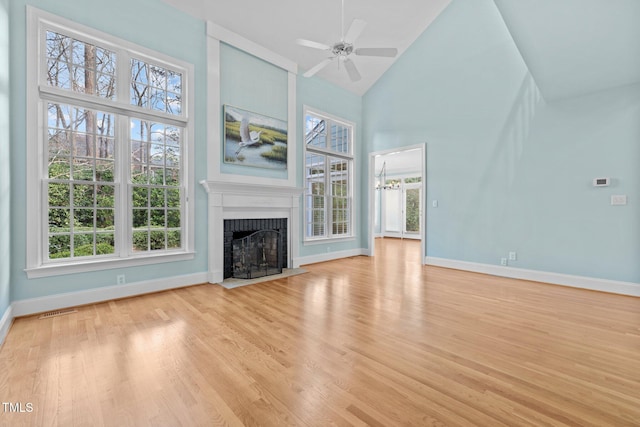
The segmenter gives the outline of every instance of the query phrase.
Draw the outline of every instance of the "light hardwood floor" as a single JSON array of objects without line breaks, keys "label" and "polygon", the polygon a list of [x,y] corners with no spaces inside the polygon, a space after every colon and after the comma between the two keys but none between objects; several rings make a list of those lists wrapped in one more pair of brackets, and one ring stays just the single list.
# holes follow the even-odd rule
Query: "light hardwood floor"
[{"label": "light hardwood floor", "polygon": [[377,258],[358,257],[308,266],[306,274],[231,290],[208,284],[83,307],[77,313],[39,321],[36,316],[16,319],[0,353],[0,401],[32,403],[32,413],[0,413],[0,425],[117,426],[207,426],[224,425],[307,426],[431,426],[640,426],[640,299],[424,266],[418,263],[418,241],[377,240]]}]

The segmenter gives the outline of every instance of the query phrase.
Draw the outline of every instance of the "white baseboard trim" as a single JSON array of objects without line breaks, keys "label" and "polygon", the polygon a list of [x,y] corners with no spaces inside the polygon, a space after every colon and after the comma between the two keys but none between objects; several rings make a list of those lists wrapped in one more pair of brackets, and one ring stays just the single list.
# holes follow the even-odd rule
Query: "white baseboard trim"
[{"label": "white baseboard trim", "polygon": [[11,305],[5,310],[5,312],[0,320],[0,346],[2,346],[12,324],[14,316],[13,313],[13,309]]},{"label": "white baseboard trim", "polygon": [[369,251],[366,249],[361,249],[355,249],[343,251],[333,252],[322,254],[300,257],[294,259],[294,264],[299,266],[334,260],[344,258],[355,256],[365,255]]},{"label": "white baseboard trim", "polygon": [[16,317],[76,306],[90,304],[172,289],[204,283],[207,283],[207,272],[145,281],[128,284],[103,287],[80,291],[14,301],[12,305],[12,315]]},{"label": "white baseboard trim", "polygon": [[207,281],[210,283],[221,283],[224,279],[224,273],[225,272],[216,270],[216,271],[211,272],[207,273]]},{"label": "white baseboard trim", "polygon": [[425,262],[428,265],[487,274],[492,275],[539,282],[585,289],[632,296],[640,297],[640,283],[616,281],[582,276],[569,275],[565,274],[509,267],[432,257],[426,257]]}]

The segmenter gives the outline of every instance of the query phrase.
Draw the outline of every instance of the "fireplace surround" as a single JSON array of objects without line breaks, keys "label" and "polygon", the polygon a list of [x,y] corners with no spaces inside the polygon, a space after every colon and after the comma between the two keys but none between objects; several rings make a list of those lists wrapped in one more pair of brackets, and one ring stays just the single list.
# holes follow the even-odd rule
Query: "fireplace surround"
[{"label": "fireplace surround", "polygon": [[[295,263],[299,256],[300,228],[300,199],[303,189],[295,187],[211,181],[200,181],[208,194],[208,282],[213,283],[222,283],[225,277],[225,220],[286,220],[287,228],[286,237],[283,242],[283,267],[290,268],[300,267]],[[257,183],[261,179],[256,178]]]}]

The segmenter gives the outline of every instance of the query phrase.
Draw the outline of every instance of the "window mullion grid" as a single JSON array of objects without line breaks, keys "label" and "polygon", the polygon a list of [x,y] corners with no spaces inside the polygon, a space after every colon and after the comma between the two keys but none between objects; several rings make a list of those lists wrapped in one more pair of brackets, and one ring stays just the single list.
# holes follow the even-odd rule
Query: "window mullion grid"
[{"label": "window mullion grid", "polygon": [[[40,264],[49,259],[49,195],[48,162],[49,157],[48,146],[48,114],[47,101],[40,99],[38,103],[38,107],[41,114],[39,116],[43,123],[38,123],[38,163],[40,167],[39,174],[39,179],[45,176],[45,179],[41,179],[41,186],[40,211],[47,214],[41,214],[41,240],[38,246],[38,255]],[[45,150],[45,144],[41,143],[46,139],[47,145]]]},{"label": "window mullion grid", "polygon": [[[98,110],[106,113],[110,113],[115,115],[132,116],[143,120],[159,122],[183,128],[187,128],[188,119],[185,117],[169,115],[165,113],[142,109],[135,106],[124,105],[110,100],[104,102],[99,98],[79,93],[72,93],[55,88],[52,88],[42,84],[39,88],[40,100],[46,104],[47,101],[57,103],[70,104],[76,107]],[[46,113],[44,117],[46,122]]]},{"label": "window mullion grid", "polygon": [[48,180],[44,179],[40,182],[41,188],[41,195],[40,199],[41,207],[41,212],[46,212],[46,214],[41,215],[40,228],[40,241],[38,247],[38,261],[40,265],[49,259],[49,225]]},{"label": "window mullion grid", "polygon": [[[29,127],[38,131],[28,136],[30,158],[27,183],[37,197],[29,200],[31,212],[40,212],[32,219],[38,223],[37,231],[29,240],[38,242],[27,248],[27,268],[32,269],[42,267],[50,261],[57,263],[65,260],[51,258],[51,244],[68,252],[67,264],[78,261],[80,256],[89,258],[98,254],[98,244],[108,239],[114,244],[112,257],[128,258],[133,254],[132,219],[131,117],[181,128],[180,162],[171,165],[173,171],[179,172],[179,185],[172,184],[180,193],[180,205],[174,207],[180,210],[180,236],[186,236],[186,218],[184,206],[186,202],[185,131],[191,123],[184,112],[177,116],[162,110],[150,111],[131,104],[131,53],[136,46],[124,47],[117,42],[106,42],[101,34],[90,29],[79,30],[71,23],[50,23],[38,12],[29,11],[29,24],[37,25],[35,41],[29,44],[30,58],[35,59],[29,69],[37,71],[29,77],[30,89],[27,93],[32,102],[30,117],[37,117],[37,126],[32,123]],[[63,105],[71,111],[90,111],[110,114],[114,124],[107,136],[103,132],[104,127],[93,114],[91,126],[81,127],[51,125],[54,133],[50,134],[49,105]],[[81,51],[74,52],[76,41],[79,46],[85,43],[99,49],[109,49],[108,68],[99,68],[95,60],[83,55]],[[64,160],[53,169],[50,163],[51,152],[56,160],[58,156],[51,148],[64,150],[68,146],[68,174],[58,173],[59,167],[64,167]],[[163,183],[154,187],[163,189],[165,243],[169,221],[168,186]],[[182,65],[169,65],[173,61],[169,57],[159,60],[163,68],[179,73],[185,79],[189,70]],[[62,61],[52,72],[56,76],[49,85],[48,51],[51,41],[53,48],[51,58]],[[60,46],[68,51],[58,56],[55,52],[56,39],[47,40],[47,31],[61,34]],[[102,179],[105,165],[113,161],[110,178]],[[86,151],[75,151],[75,145],[83,137],[86,141]],[[70,133],[66,141],[57,139],[57,132],[64,129]],[[52,225],[52,216],[68,215],[67,225],[64,217]],[[103,70],[107,75],[104,87],[100,86],[100,77]],[[69,123],[86,119],[69,115]],[[169,80],[165,79],[162,90],[168,94]],[[98,141],[106,151],[98,155]],[[78,247],[87,246],[80,255],[76,254]],[[51,235],[64,237],[50,241]],[[108,96],[100,88],[109,88]],[[164,173],[169,165],[165,157]],[[77,164],[79,173],[74,174]],[[111,92],[114,83],[116,91]]]},{"label": "window mullion grid", "polygon": [[347,214],[346,223],[348,228],[347,229],[347,234],[352,235],[353,235],[354,232],[353,227],[353,222],[352,217],[353,219],[352,211],[353,199],[350,195],[347,199],[347,209],[346,216]]},{"label": "window mullion grid", "polygon": [[[180,129],[180,139],[179,144],[180,156],[180,160],[178,164],[179,170],[179,183],[178,188],[181,206],[185,208],[180,210],[180,234],[182,247],[187,247],[189,243],[185,225],[188,217],[188,197],[185,183],[187,179],[187,174],[185,160],[187,157],[187,148],[185,143],[184,143],[187,137],[187,127],[185,126]],[[169,225],[169,206],[168,193],[165,192],[166,201],[165,206],[166,211],[165,220],[168,231]]]},{"label": "window mullion grid", "polygon": [[[167,236],[168,228],[167,216],[168,214],[167,191],[167,176],[166,178],[167,170],[167,154],[166,127],[165,132],[163,143],[163,170],[164,168],[163,174],[165,178],[162,189],[164,202],[162,209],[164,213],[163,223],[164,239],[164,251],[168,248]],[[165,90],[166,88],[166,79],[165,80]]]},{"label": "window mullion grid", "polygon": [[343,153],[322,148],[318,147],[309,147],[307,146],[305,151],[315,153],[321,155],[326,155],[345,160],[353,160],[353,155],[347,153]]},{"label": "window mullion grid", "polygon": [[[93,214],[93,225],[92,229],[93,239],[93,255],[98,255],[98,242],[100,235],[98,234],[97,225],[98,204],[97,201],[97,188],[96,179],[94,176],[93,189],[93,208],[92,206]],[[94,137],[95,140],[95,134]],[[95,175],[95,169],[94,172]]]},{"label": "window mullion grid", "polygon": [[354,180],[354,168],[355,163],[353,160],[349,165],[347,188],[348,194],[348,209],[347,213],[348,235],[354,235],[354,219],[353,208]]},{"label": "window mullion grid", "polygon": [[330,185],[328,177],[329,173],[328,171],[330,166],[328,162],[328,155],[321,154],[323,159],[324,171],[324,177],[323,200],[323,230],[322,237],[329,238],[329,229],[328,231],[329,224],[329,220],[328,215],[330,211],[329,209],[330,199],[328,192],[330,191],[328,185]]},{"label": "window mullion grid", "polygon": [[126,258],[130,256],[131,248],[131,234],[129,230],[131,221],[130,204],[130,195],[131,187],[130,183],[129,142],[129,117],[118,114],[117,119],[115,153],[115,192],[116,196],[114,201],[116,233],[116,252],[120,258]]},{"label": "window mullion grid", "polygon": [[131,82],[131,58],[129,54],[126,50],[120,49],[115,53],[117,54],[116,71],[116,103],[130,108],[130,98],[129,94]]},{"label": "window mullion grid", "polygon": [[332,229],[333,225],[333,196],[331,164],[331,158],[328,154],[325,157],[325,224],[325,237],[330,238],[332,237],[333,233]]},{"label": "window mullion grid", "polygon": [[[352,153],[353,147],[352,135],[353,130],[351,126],[322,115],[314,113],[306,112],[305,117],[309,115],[325,120],[326,138],[327,147],[310,146],[306,144],[305,148],[306,152],[316,154],[324,157],[325,161],[325,174],[324,181],[325,185],[324,198],[325,202],[324,207],[324,230],[323,237],[328,239],[341,236],[353,234],[353,208],[352,197],[353,193],[352,170],[354,162],[354,158]],[[334,222],[333,218],[334,200],[334,190],[332,181],[331,158],[344,161],[348,163],[347,182],[346,207],[340,208],[347,211],[336,215],[340,217],[343,213],[347,215],[347,225],[348,229],[346,233],[333,233]],[[345,128],[341,130],[340,138],[337,138],[337,144],[342,144],[335,150],[331,150],[331,131],[333,123]],[[345,152],[338,151],[345,143],[349,145],[349,150]],[[341,222],[338,228],[342,228],[344,224]],[[339,197],[344,198],[343,193]]]}]

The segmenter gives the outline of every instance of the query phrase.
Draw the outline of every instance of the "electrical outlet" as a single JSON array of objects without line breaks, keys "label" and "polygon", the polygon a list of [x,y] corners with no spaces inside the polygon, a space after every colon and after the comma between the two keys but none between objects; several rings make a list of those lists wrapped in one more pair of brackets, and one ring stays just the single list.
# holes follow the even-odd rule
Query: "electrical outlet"
[{"label": "electrical outlet", "polygon": [[119,274],[121,275],[117,275],[117,284],[124,284],[126,283],[125,279],[125,275],[123,274]]},{"label": "electrical outlet", "polygon": [[509,261],[516,261],[517,259],[517,253],[515,251],[511,251],[510,253],[509,251]]},{"label": "electrical outlet", "polygon": [[438,200],[433,200],[432,202],[432,206],[433,208],[437,208],[438,206]]},{"label": "electrical outlet", "polygon": [[503,258],[505,257],[501,258],[501,265],[503,266],[507,266],[508,263],[507,258]]}]

